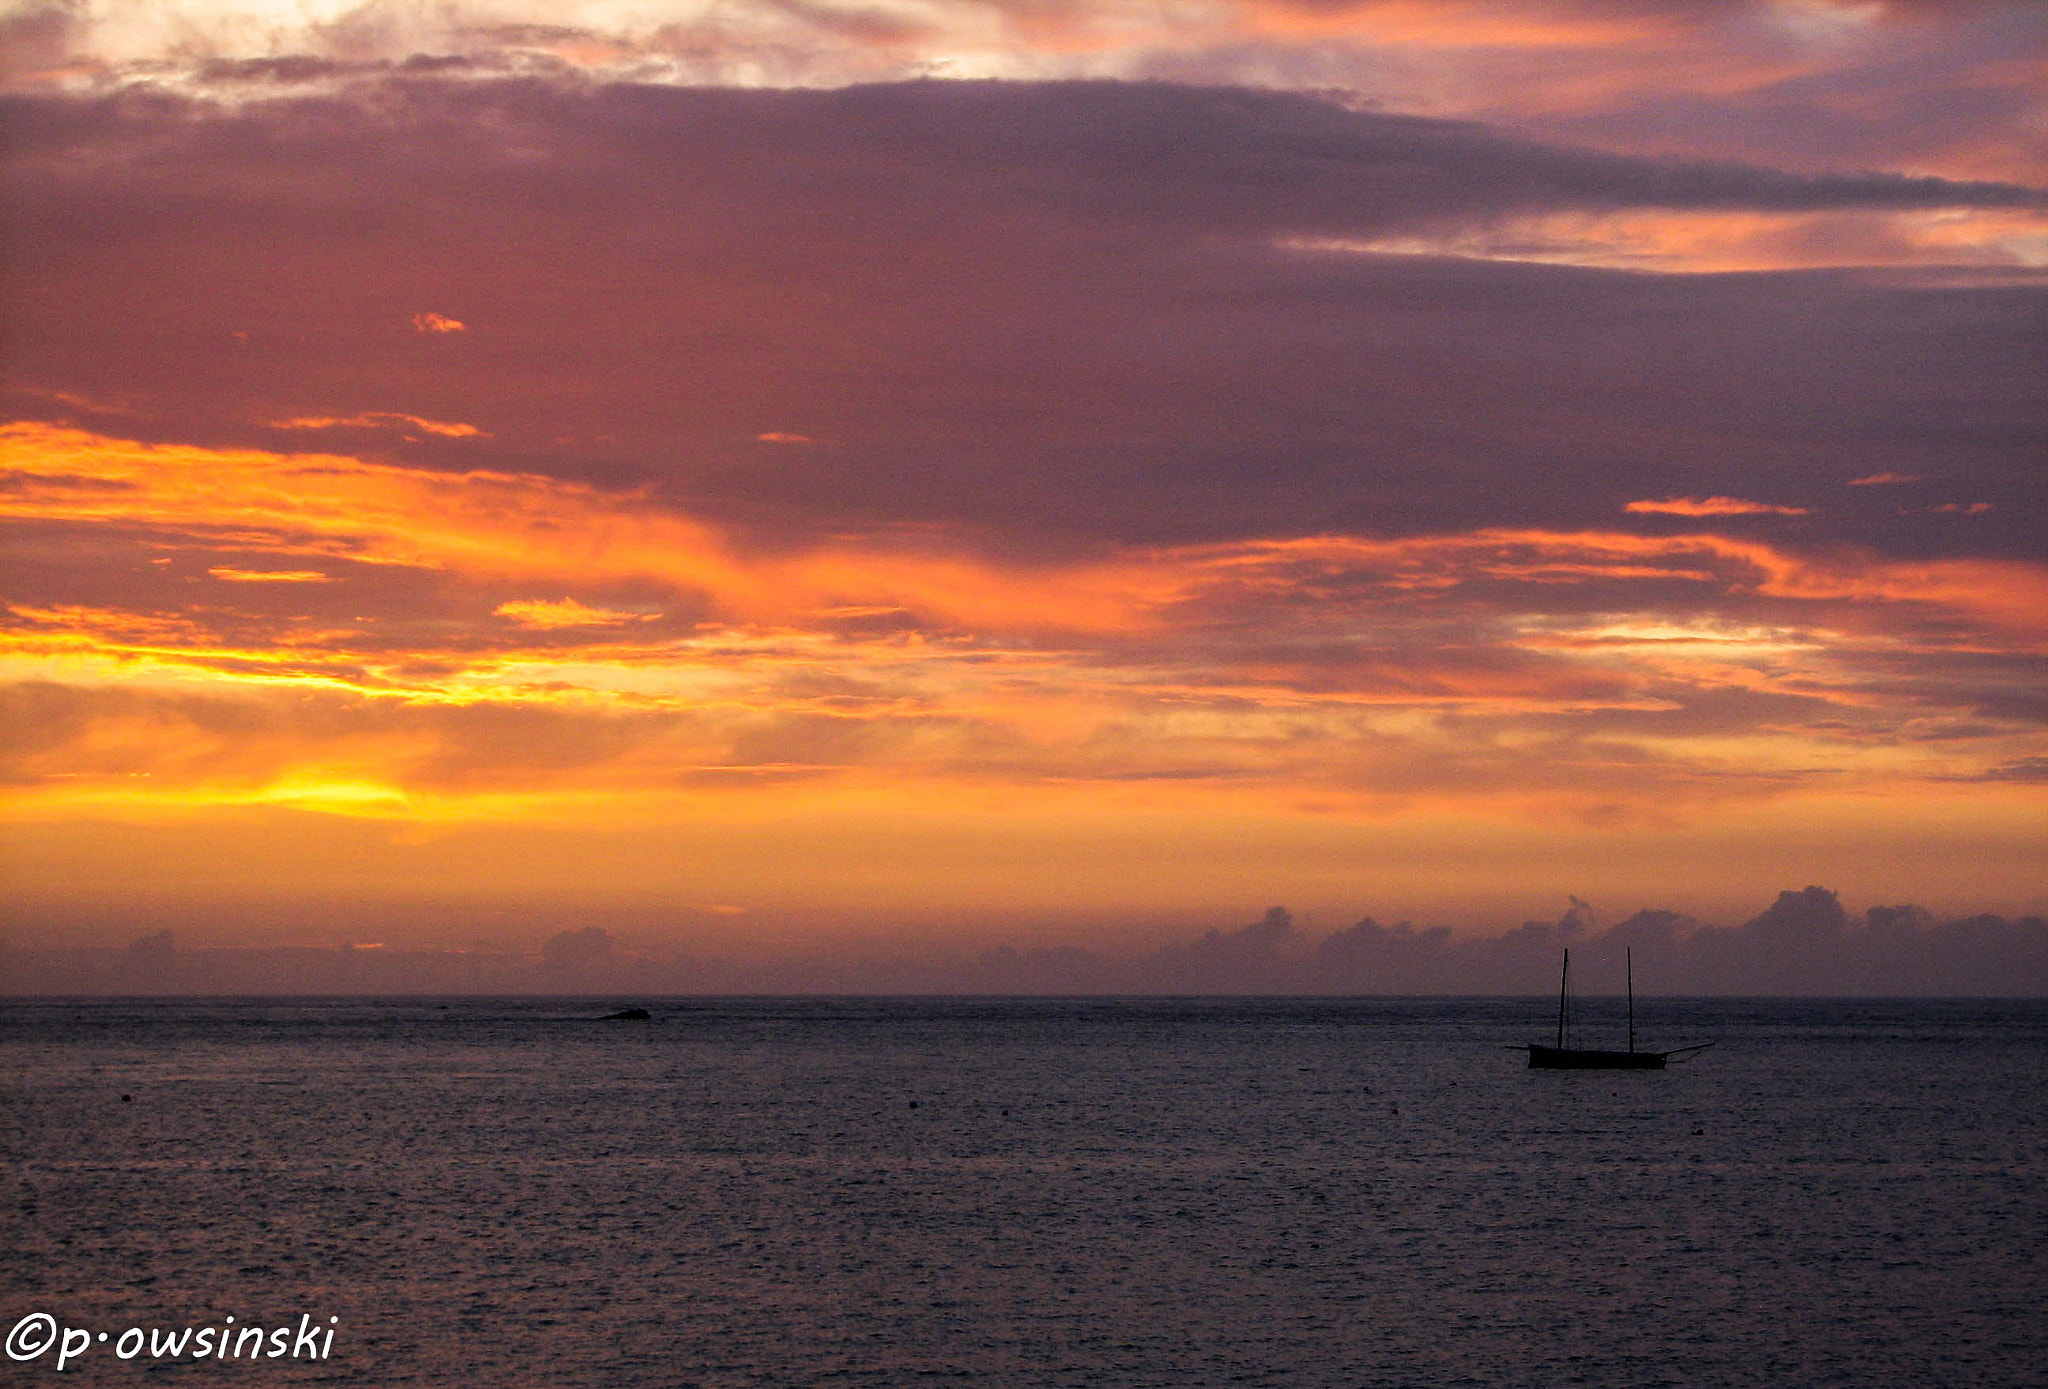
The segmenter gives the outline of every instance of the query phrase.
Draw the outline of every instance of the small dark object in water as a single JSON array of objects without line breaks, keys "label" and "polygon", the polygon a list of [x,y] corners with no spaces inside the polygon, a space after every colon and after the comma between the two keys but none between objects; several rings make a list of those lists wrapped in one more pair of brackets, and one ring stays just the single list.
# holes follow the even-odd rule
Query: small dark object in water
[{"label": "small dark object in water", "polygon": [[1711,1046],[1712,1042],[1693,1045],[1664,1052],[1637,1051],[1635,1047],[1631,951],[1624,950],[1628,973],[1628,1051],[1573,1048],[1566,1047],[1569,958],[1569,949],[1564,951],[1561,975],[1556,1045],[1535,1044],[1510,1049],[1527,1051],[1530,1069],[1665,1070],[1670,1057],[1687,1059]]},{"label": "small dark object in water", "polygon": [[1630,1052],[1582,1049],[1565,1049],[1531,1044],[1525,1049],[1530,1053],[1530,1068],[1557,1069],[1664,1069],[1666,1064],[1666,1054],[1654,1052]]},{"label": "small dark object in water", "polygon": [[122,1103],[127,1103],[131,1102],[132,1097],[128,1094],[124,1094],[120,1097]]},{"label": "small dark object in water", "polygon": [[621,1020],[638,1021],[650,1020],[651,1015],[647,1009],[636,1007],[619,1010],[606,1015],[598,1020],[609,1021]]},{"label": "small dark object in water", "polygon": [[915,1100],[910,1100],[908,1104],[908,1108],[915,1109],[919,1107],[919,1101]]}]

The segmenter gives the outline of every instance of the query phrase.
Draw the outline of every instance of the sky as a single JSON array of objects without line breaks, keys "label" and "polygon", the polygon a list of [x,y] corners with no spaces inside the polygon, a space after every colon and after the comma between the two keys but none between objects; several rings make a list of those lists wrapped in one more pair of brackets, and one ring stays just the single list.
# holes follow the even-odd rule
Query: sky
[{"label": "sky", "polygon": [[27,0],[0,17],[5,146],[0,398],[0,852],[16,941],[113,944],[162,927],[211,943],[525,944],[591,920],[692,948],[1152,947],[1283,904],[1319,932],[1371,915],[1482,933],[1589,901],[1611,922],[1644,907],[1729,923],[1806,886],[1944,915],[2048,910],[2048,18],[2035,2],[1785,0],[1108,0],[388,3]]}]

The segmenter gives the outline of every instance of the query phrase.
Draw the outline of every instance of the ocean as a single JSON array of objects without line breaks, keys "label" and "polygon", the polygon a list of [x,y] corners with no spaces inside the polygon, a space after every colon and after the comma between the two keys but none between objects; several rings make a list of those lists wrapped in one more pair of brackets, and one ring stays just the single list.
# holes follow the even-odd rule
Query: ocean
[{"label": "ocean", "polygon": [[[593,1022],[614,1000],[15,1001],[0,1007],[0,1214],[8,1382],[556,1386],[1452,1386],[2010,1386],[2048,1384],[2048,1003],[1946,1000],[1637,1000],[1644,1045],[1718,1044],[1662,1072],[1533,1072],[1508,1045],[1551,1037],[1544,999],[1036,1000],[648,999],[649,1022]],[[1582,1045],[1621,1038],[1618,999],[1581,1004]]]}]

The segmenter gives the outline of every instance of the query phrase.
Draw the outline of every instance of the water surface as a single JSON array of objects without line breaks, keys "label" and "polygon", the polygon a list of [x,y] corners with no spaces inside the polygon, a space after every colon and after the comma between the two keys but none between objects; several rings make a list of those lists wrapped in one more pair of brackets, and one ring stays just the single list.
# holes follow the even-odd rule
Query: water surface
[{"label": "water surface", "polygon": [[[32,1001],[0,1010],[0,1244],[8,1248],[0,1331],[36,1310],[90,1331],[340,1319],[326,1360],[120,1361],[97,1342],[55,1382],[791,1386],[972,1382],[980,1389],[1097,1385],[2018,1385],[2048,1383],[2044,1264],[2048,1005],[1960,1001],[1638,1001],[1646,1045],[1719,1040],[1692,1065],[1645,1073],[1531,1072],[1506,1044],[1546,1037],[1545,1004],[1528,1000],[795,1000],[656,1002],[651,1023],[591,1023],[603,1006],[561,1001]],[[53,1374],[48,1355],[5,1372],[26,1382]]]}]

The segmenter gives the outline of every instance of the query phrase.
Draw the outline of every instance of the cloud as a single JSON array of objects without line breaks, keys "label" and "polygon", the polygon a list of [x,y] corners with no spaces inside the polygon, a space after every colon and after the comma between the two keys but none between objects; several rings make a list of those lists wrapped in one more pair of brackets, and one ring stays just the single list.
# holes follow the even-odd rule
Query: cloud
[{"label": "cloud", "polygon": [[[1669,908],[1643,908],[1603,931],[1580,899],[1556,920],[1530,920],[1505,930],[1497,913],[1470,932],[1365,919],[1324,934],[1277,906],[1246,928],[1175,937],[1148,951],[1131,943],[988,945],[1009,931],[984,927],[941,944],[896,942],[853,952],[813,942],[797,955],[738,933],[720,938],[721,960],[674,950],[648,914],[606,903],[584,909],[611,924],[559,931],[543,909],[455,905],[538,939],[537,953],[470,944],[455,950],[357,942],[341,947],[190,947],[169,929],[134,938],[132,923],[117,922],[107,936],[126,945],[10,952],[10,981],[25,993],[473,993],[495,996],[559,992],[566,976],[582,985],[678,995],[828,993],[1116,995],[1127,1018],[1132,996],[1166,995],[1179,1013],[1187,995],[1553,995],[1561,948],[1571,946],[1583,1044],[1623,1037],[1618,993],[1627,974],[1640,1000],[1677,996],[1806,996],[2030,998],[2048,994],[2048,923],[2039,916],[1939,915],[1912,902],[1848,912],[1831,889],[1788,891],[1745,926],[1728,931]],[[317,901],[292,905],[291,919],[300,934],[350,935],[349,914]],[[445,918],[452,904],[403,899],[380,904],[380,930],[414,934],[410,917]],[[693,946],[702,949],[704,927],[751,914],[730,904],[691,904]],[[1640,1017],[1640,1045],[1666,1048],[1708,1037],[1660,1030],[1654,1006]],[[1538,1007],[1520,1023],[1537,1036],[1545,1018]]]},{"label": "cloud", "polygon": [[571,598],[560,600],[518,600],[502,603],[492,610],[495,615],[504,616],[523,627],[544,631],[564,628],[619,625],[643,620],[645,615],[587,606]]},{"label": "cloud", "polygon": [[1575,209],[1509,215],[1478,224],[1357,239],[1303,239],[1289,243],[1310,250],[1481,258],[1502,261],[1693,273],[1860,266],[1978,266],[2035,275],[2048,251],[2038,211],[1944,210],[1931,212],[1763,211],[1744,209]]},{"label": "cloud", "polygon": [[12,81],[34,87],[62,81],[142,82],[223,90],[292,82],[319,91],[362,71],[478,76],[535,75],[680,84],[826,87],[915,78],[1163,78],[1193,83],[1340,91],[1375,109],[1473,118],[1605,146],[1850,170],[1894,165],[2040,178],[2036,71],[2044,40],[2028,0],[1951,5],[1795,6],[1756,2],[1701,5],[1672,0],[1595,9],[1577,0],[1479,0],[1450,7],[1384,0],[1339,4],[1235,0],[1168,12],[1150,0],[1093,0],[1087,5],[944,0],[886,14],[854,1],[696,9],[622,7],[608,0],[494,0],[489,6],[326,3],[303,7],[290,20],[246,0],[103,0],[87,13],[68,6],[29,10],[14,23]]},{"label": "cloud", "polygon": [[446,438],[485,438],[490,437],[475,426],[466,423],[435,420],[397,412],[372,411],[343,417],[333,416],[311,416],[267,421],[267,427],[279,430],[327,430],[339,428],[380,428],[394,426],[409,426]]},{"label": "cloud", "polygon": [[[35,696],[52,739],[26,750],[14,776],[53,806],[317,803],[329,813],[408,817],[581,815],[596,796],[657,816],[710,791],[800,803],[824,786],[1069,787],[1252,810],[1314,799],[1344,815],[1413,802],[1624,816],[1796,793],[1819,766],[1864,785],[1975,777],[2038,753],[2042,717],[2020,694],[2039,678],[2048,574],[2019,563],[1898,561],[1836,552],[1819,561],[1759,541],[1722,535],[1492,529],[1386,539],[1341,535],[1118,550],[1059,563],[999,564],[944,550],[929,532],[763,549],[648,496],[531,475],[433,472],[348,457],[147,446],[36,425],[7,428],[0,519],[41,556],[20,589],[70,594],[71,602],[9,608],[0,673],[80,692]],[[204,602],[186,583],[231,572],[248,601]],[[78,571],[100,585],[101,606],[79,604],[67,546],[91,541]],[[245,556],[317,557],[321,569],[263,568]],[[585,598],[534,599],[534,584],[573,584]],[[74,785],[71,771],[143,780]],[[84,692],[133,688],[127,704]]]},{"label": "cloud", "polygon": [[249,570],[220,566],[208,567],[207,573],[214,578],[229,582],[250,583],[327,583],[333,581],[331,576],[322,571],[308,570],[277,571],[273,570]]},{"label": "cloud", "polygon": [[936,551],[820,549],[785,561],[744,559],[712,527],[641,498],[539,476],[477,471],[446,475],[328,454],[284,454],[147,445],[21,423],[0,428],[0,444],[16,488],[0,502],[0,513],[22,520],[140,525],[172,541],[421,569],[458,569],[469,573],[659,581],[681,595],[711,600],[727,615],[768,618],[848,603],[917,609],[951,622],[1039,625],[1076,630],[1141,622],[1142,598],[1119,591],[1109,566],[1030,574],[983,567]]},{"label": "cloud", "polygon": [[[1805,541],[1924,553],[1960,543],[1839,480],[1881,471],[1938,477],[1997,508],[1967,542],[1977,554],[2024,554],[2040,501],[2040,288],[1987,269],[1967,293],[1862,275],[1607,274],[1518,260],[1313,249],[1476,235],[1492,249],[1524,219],[1646,217],[2032,215],[2026,186],[1890,175],[1816,175],[1573,150],[1456,122],[1385,116],[1306,96],[1157,85],[929,83],[826,91],[701,90],[412,76],[311,95],[222,103],[127,95],[17,101],[10,252],[38,293],[12,299],[18,412],[62,416],[43,389],[125,403],[156,439],[255,445],[247,420],[326,420],[387,434],[392,457],[443,468],[545,473],[688,499],[696,512],[783,541],[931,525],[1019,555],[1328,530],[1396,532],[1524,523],[1571,530],[1646,497],[1761,497],[1810,512]],[[492,305],[494,348],[450,357],[388,331],[424,303]],[[799,433],[832,446],[760,448],[761,435]]]},{"label": "cloud", "polygon": [[[4,764],[49,875],[128,831],[160,846],[189,831],[254,873],[331,871],[274,849],[298,833],[349,883],[358,860],[445,884],[496,871],[538,884],[614,881],[676,901],[771,903],[792,875],[834,907],[913,882],[922,903],[1232,901],[1260,871],[1459,882],[1458,845],[1524,884],[1573,859],[1710,874],[1729,842],[1772,883],[1818,877],[1800,856],[1980,864],[2017,880],[2039,805],[2023,769],[2043,753],[2043,287],[2023,254],[2042,217],[2037,177],[1911,163],[1722,157],[1369,109],[1366,98],[1160,82],[937,82],[747,90],[592,77],[657,50],[612,48],[601,24],[500,32],[414,64],[404,15],[329,16],[322,57],[179,67],[10,99],[1,502],[10,573],[0,667],[22,729]],[[1447,42],[1430,15],[1382,6],[1252,15],[1261,33],[1407,24],[1418,52]],[[1591,52],[1696,22],[1652,5],[1532,25]],[[1974,516],[1901,507],[1883,477],[1933,477]],[[915,48],[910,30],[844,24],[838,43]],[[489,333],[406,331],[428,303]],[[1037,22],[1085,40],[1094,16],[1059,12]]]},{"label": "cloud", "polygon": [[0,86],[33,85],[69,75],[73,56],[89,33],[89,22],[82,5],[56,0],[52,3],[18,5],[0,18]]},{"label": "cloud", "polygon": [[1913,475],[1885,471],[1852,479],[1845,485],[1854,486],[1870,486],[1901,485],[1920,482],[1923,478]]},{"label": "cloud", "polygon": [[433,312],[422,312],[414,315],[412,321],[416,331],[423,334],[440,334],[459,333],[467,331],[466,325],[461,321]]},{"label": "cloud", "polygon": [[1725,496],[1714,496],[1706,498],[1676,497],[1659,501],[1637,500],[1628,502],[1624,510],[1632,513],[1665,514],[1693,517],[1752,515],[1808,515],[1808,509],[1763,503]]}]

